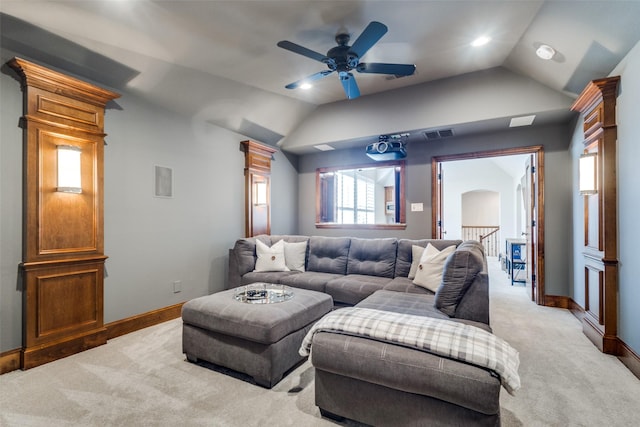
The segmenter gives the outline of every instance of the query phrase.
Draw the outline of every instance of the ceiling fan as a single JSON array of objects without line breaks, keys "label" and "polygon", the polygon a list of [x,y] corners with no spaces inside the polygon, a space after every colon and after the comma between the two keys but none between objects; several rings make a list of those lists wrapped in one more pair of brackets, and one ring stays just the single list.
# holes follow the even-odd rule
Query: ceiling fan
[{"label": "ceiling fan", "polygon": [[338,46],[332,48],[324,55],[289,41],[284,40],[277,43],[279,47],[326,64],[328,69],[316,73],[298,81],[286,85],[286,89],[294,89],[306,84],[323,78],[333,73],[337,72],[348,99],[354,99],[361,95],[354,76],[350,71],[354,70],[361,73],[389,74],[397,76],[405,76],[412,75],[416,68],[414,64],[364,63],[359,61],[373,45],[387,32],[388,28],[380,22],[371,21],[355,42],[349,47],[350,35],[345,33],[338,33],[335,38]]}]

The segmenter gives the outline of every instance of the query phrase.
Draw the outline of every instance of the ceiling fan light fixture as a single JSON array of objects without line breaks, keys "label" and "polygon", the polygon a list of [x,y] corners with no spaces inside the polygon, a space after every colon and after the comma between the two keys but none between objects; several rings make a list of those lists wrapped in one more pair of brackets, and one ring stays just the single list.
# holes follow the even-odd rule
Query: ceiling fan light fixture
[{"label": "ceiling fan light fixture", "polygon": [[491,41],[491,37],[485,36],[480,36],[471,42],[471,46],[476,47],[478,47],[483,46],[487,44]]},{"label": "ceiling fan light fixture", "polygon": [[302,83],[299,87],[301,88],[299,89],[308,90],[310,89],[314,86],[310,83]]},{"label": "ceiling fan light fixture", "polygon": [[551,46],[544,44],[543,44],[538,47],[536,51],[536,55],[540,58],[544,60],[548,60],[552,59],[556,52]]}]

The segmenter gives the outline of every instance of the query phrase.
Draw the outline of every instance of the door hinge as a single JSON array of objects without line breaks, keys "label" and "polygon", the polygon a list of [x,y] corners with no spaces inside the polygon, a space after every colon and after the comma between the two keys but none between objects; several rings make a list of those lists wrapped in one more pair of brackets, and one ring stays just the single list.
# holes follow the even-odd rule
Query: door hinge
[{"label": "door hinge", "polygon": [[536,221],[534,220],[532,220],[532,224],[531,225],[532,227],[536,227]]},{"label": "door hinge", "polygon": [[531,168],[531,173],[535,173],[536,172],[536,168],[537,167],[533,166]]},{"label": "door hinge", "polygon": [[440,220],[437,221],[437,226],[440,227],[442,226],[442,221]]},{"label": "door hinge", "polygon": [[535,283],[536,281],[536,276],[534,273],[531,277],[532,282]]},{"label": "door hinge", "polygon": [[437,179],[440,180],[442,179],[442,174],[440,173],[437,174]]}]

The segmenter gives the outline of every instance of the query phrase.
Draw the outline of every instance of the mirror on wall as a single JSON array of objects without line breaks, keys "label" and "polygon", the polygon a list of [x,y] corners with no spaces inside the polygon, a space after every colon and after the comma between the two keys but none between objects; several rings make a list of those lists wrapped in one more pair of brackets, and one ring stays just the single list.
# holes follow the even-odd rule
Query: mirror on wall
[{"label": "mirror on wall", "polygon": [[373,164],[325,168],[317,168],[316,173],[316,228],[357,228],[386,229],[405,228],[405,161],[390,161]]}]

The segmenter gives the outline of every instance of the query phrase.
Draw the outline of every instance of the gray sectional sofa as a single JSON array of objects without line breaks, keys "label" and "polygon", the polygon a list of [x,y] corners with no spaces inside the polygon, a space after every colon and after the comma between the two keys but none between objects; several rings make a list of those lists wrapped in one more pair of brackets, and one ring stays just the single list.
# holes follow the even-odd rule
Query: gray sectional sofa
[{"label": "gray sectional sofa", "polygon": [[[484,252],[480,243],[471,241],[422,239],[418,240],[388,238],[370,239],[311,236],[263,236],[239,239],[229,253],[228,288],[259,282],[277,283],[330,294],[336,304],[450,320],[476,326],[489,332],[489,287]],[[329,332],[318,332],[313,338],[311,361],[315,368],[315,400],[323,415],[332,418],[347,418],[375,426],[430,425],[500,425],[499,395],[501,386],[500,379],[493,371],[414,349],[361,337]],[[415,284],[409,277],[414,246],[426,247],[429,242],[439,250],[455,244],[456,249],[446,260],[441,283],[435,293]],[[256,264],[256,239],[270,247],[281,240],[288,242],[307,242],[304,271],[254,271]]]}]

